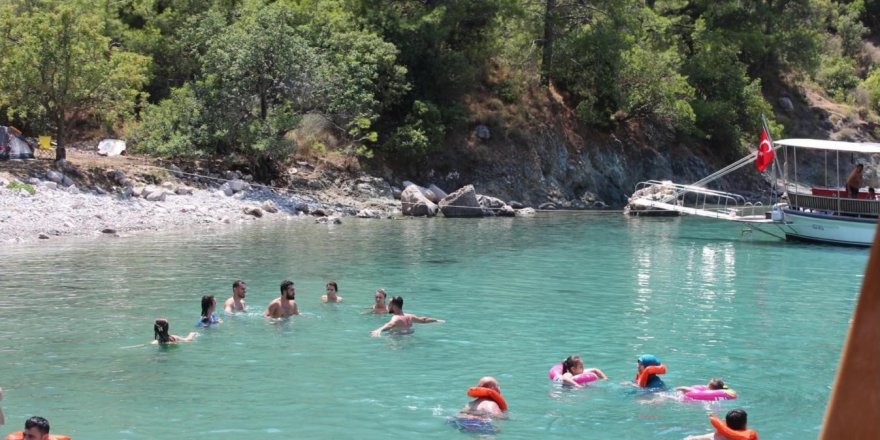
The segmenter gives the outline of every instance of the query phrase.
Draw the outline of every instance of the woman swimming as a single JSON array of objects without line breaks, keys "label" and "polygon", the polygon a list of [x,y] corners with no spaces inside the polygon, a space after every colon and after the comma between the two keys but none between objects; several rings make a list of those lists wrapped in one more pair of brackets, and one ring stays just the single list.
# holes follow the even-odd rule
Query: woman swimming
[{"label": "woman swimming", "polygon": [[371,307],[371,312],[375,314],[381,314],[388,313],[388,308],[386,304],[386,299],[387,295],[384,289],[381,288],[375,291],[374,298],[374,303]]},{"label": "woman swimming", "polygon": [[216,306],[216,298],[212,295],[206,295],[202,297],[201,304],[201,319],[195,324],[199,327],[207,327],[211,325],[222,323],[222,320],[216,316],[215,312]]},{"label": "woman swimming", "polygon": [[198,334],[195,332],[191,332],[185,337],[169,334],[169,320],[162,318],[155,320],[154,327],[154,340],[151,344],[165,344],[192,341]]}]

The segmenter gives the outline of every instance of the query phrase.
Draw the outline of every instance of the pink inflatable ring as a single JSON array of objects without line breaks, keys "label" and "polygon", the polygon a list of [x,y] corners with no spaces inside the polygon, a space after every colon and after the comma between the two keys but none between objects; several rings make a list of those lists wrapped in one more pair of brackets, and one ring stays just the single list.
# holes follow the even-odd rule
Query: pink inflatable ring
[{"label": "pink inflatable ring", "polygon": [[706,387],[706,385],[695,385],[690,387],[691,390],[683,394],[686,400],[714,401],[721,400],[731,400],[736,399],[736,392],[730,389],[721,389],[711,390]]},{"label": "pink inflatable ring", "polygon": [[[575,382],[579,384],[583,384],[597,380],[598,376],[594,373],[590,372],[586,372],[579,374],[572,377]],[[562,382],[562,364],[560,363],[555,365],[548,371],[548,375],[549,379],[555,382]]]}]

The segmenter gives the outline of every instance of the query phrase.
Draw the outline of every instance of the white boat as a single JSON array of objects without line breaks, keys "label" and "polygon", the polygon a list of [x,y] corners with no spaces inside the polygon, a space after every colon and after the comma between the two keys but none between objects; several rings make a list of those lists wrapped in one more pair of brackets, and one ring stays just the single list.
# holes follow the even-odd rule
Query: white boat
[{"label": "white boat", "polygon": [[[880,143],[859,143],[805,139],[786,139],[774,142],[774,150],[782,150],[785,165],[782,173],[783,195],[770,211],[763,215],[756,209],[756,205],[742,202],[742,198],[732,194],[668,182],[644,182],[638,185],[629,205],[630,209],[636,211],[664,210],[741,223],[754,230],[782,239],[799,240],[845,245],[870,247],[873,242],[880,212],[880,200],[870,198],[867,191],[861,190],[856,198],[850,197],[841,181],[840,154],[844,153],[847,159],[856,154],[880,154]],[[799,185],[797,173],[797,150],[820,150],[833,155],[834,175],[837,186],[831,187]],[[794,178],[788,181],[790,162]],[[729,172],[741,167],[741,159]],[[715,178],[725,174],[715,173]],[[688,197],[692,206],[687,206]]]}]

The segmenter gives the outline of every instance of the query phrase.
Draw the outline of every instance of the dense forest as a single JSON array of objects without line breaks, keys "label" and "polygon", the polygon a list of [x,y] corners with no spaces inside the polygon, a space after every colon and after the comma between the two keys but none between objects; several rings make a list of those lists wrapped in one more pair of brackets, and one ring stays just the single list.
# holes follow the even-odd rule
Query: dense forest
[{"label": "dense forest", "polygon": [[609,133],[629,124],[646,124],[666,130],[685,144],[711,141],[711,148],[735,155],[755,139],[764,114],[777,135],[785,132],[762,88],[781,82],[813,90],[873,121],[880,110],[880,56],[871,41],[880,36],[880,0],[340,0],[0,0],[0,123],[15,125],[31,133],[52,132],[60,147],[86,132],[123,137],[137,151],[172,159],[232,155],[248,162],[258,174],[267,175],[297,151],[326,152],[396,165],[416,163],[446,147],[450,134],[473,129],[468,100],[478,94],[515,109],[527,95],[541,89],[562,97],[583,129]]}]

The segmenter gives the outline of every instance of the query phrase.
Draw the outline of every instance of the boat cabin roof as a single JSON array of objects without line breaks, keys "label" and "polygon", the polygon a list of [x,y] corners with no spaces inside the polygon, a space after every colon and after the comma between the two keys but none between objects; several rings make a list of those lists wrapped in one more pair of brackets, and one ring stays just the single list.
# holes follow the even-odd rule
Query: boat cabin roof
[{"label": "boat cabin roof", "polygon": [[824,140],[806,139],[785,139],[773,141],[775,144],[800,148],[824,150],[863,153],[880,153],[880,143],[862,143]]}]

